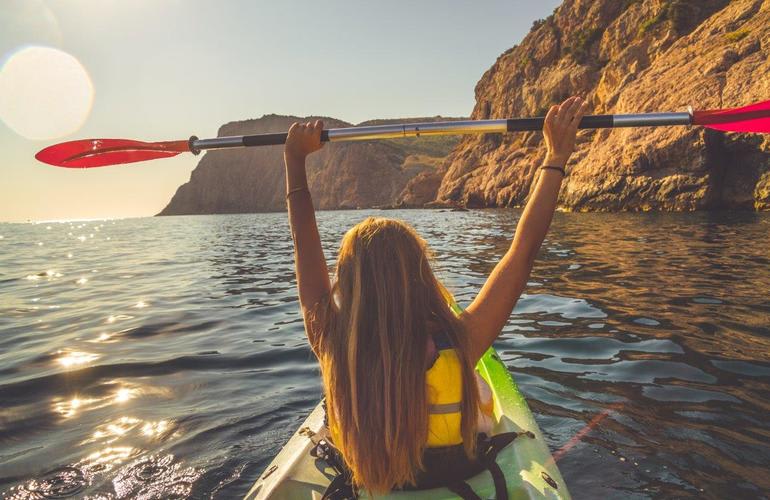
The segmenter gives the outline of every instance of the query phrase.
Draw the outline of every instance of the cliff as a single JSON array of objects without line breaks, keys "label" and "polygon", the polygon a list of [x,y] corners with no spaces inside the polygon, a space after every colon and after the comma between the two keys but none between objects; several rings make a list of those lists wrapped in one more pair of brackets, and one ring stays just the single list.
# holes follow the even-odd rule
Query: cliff
[{"label": "cliff", "polygon": [[[473,119],[543,115],[549,105],[575,93],[589,98],[595,113],[624,113],[685,110],[689,104],[698,109],[733,107],[770,98],[770,0],[566,0],[549,18],[536,22],[521,44],[503,53],[477,84]],[[562,207],[569,210],[691,210],[711,208],[770,209],[770,138],[760,136],[720,133],[697,128],[673,127],[584,131],[559,199]],[[543,157],[540,132],[499,136],[467,136],[458,144],[445,165],[447,170],[437,187],[437,200],[474,207],[521,205],[526,200],[536,169]]]},{"label": "cliff", "polygon": [[[418,139],[407,139],[350,143],[330,143],[308,158],[308,182],[318,209],[359,208],[392,205],[397,203],[405,206],[420,205],[433,199],[438,183],[428,192],[412,188],[409,182],[416,177],[433,175],[460,139],[456,137],[434,137]],[[159,215],[230,213],[276,211],[285,209],[285,185],[283,163],[283,146],[272,146],[206,152],[192,173],[189,182],[182,185]],[[287,131],[292,122],[313,120],[318,117],[303,117],[267,115],[262,118],[228,123],[220,128],[218,136],[241,135]],[[333,118],[322,117],[327,128],[349,127],[353,125]],[[393,121],[429,121],[443,118],[435,117],[409,120],[381,120],[362,123],[361,125],[386,123]]]},{"label": "cliff", "polygon": [[[472,119],[543,115],[549,106],[574,93],[589,98],[595,114],[670,111],[735,107],[770,98],[770,0],[566,0],[549,18],[537,21],[520,44],[502,54],[478,82]],[[559,199],[562,209],[580,211],[738,209],[770,210],[770,137],[716,132],[697,127],[669,127],[582,131]],[[542,134],[538,133],[412,139],[330,144],[309,159],[309,180],[318,209],[384,206],[461,205],[471,207],[521,206],[526,200],[538,166],[543,159]],[[161,214],[215,213],[283,210],[282,147],[208,152]],[[297,117],[270,115],[258,119],[231,123],[220,128],[219,136],[285,131]],[[338,120],[326,118],[327,127],[351,126]]]}]

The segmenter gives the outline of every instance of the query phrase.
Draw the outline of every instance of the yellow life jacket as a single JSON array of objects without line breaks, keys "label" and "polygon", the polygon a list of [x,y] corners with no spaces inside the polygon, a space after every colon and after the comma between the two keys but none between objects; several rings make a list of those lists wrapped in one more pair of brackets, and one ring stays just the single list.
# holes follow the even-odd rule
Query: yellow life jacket
[{"label": "yellow life jacket", "polygon": [[[428,404],[428,430],[427,447],[440,447],[457,445],[463,443],[461,428],[462,415],[461,410],[461,404],[463,393],[462,368],[457,351],[448,344],[445,339],[439,337],[436,347],[438,355],[434,363],[426,372],[426,380]],[[479,409],[478,419],[479,431],[486,431],[491,425],[490,419],[493,414],[493,401],[491,391],[485,381],[476,373],[476,382],[479,389]]]},{"label": "yellow life jacket", "polygon": [[[461,431],[462,372],[460,361],[456,350],[452,348],[441,348],[434,363],[426,372],[426,384],[428,403],[428,435],[426,445],[430,447],[440,447],[456,445],[463,442]],[[326,414],[333,439],[338,436],[339,431],[331,415]]]},{"label": "yellow life jacket", "polygon": [[[437,356],[434,363],[426,372],[426,385],[428,404],[428,429],[426,446],[432,448],[458,445],[463,442],[461,427],[462,414],[461,407],[463,392],[462,367],[457,351],[449,345],[445,338],[438,337],[436,342]],[[485,426],[484,421],[493,415],[493,405],[491,393],[486,383],[478,374],[476,378],[480,393],[479,410],[479,423],[480,429]],[[333,440],[338,434],[338,430],[331,415],[327,415],[330,430]]]},{"label": "yellow life jacket", "polygon": [[426,371],[426,380],[428,404],[428,434],[426,446],[431,447],[438,447],[458,445],[463,442],[461,431],[462,372],[459,358],[455,349],[451,348],[438,349],[438,356],[433,365]]}]

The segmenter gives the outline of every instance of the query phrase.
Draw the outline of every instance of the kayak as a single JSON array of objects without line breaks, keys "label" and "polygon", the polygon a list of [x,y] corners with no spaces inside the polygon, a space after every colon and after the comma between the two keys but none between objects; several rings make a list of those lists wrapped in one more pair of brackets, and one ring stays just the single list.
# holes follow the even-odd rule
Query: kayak
[{"label": "kayak", "polygon": [[[496,461],[505,476],[509,499],[570,499],[570,494],[524,397],[507,369],[494,350],[490,348],[478,363],[476,369],[491,388],[494,405],[494,422],[491,435],[513,432],[522,433],[497,454]],[[320,499],[333,478],[335,474],[323,459],[312,456],[311,451],[319,440],[328,437],[328,431],[324,425],[324,411],[320,403],[311,413],[300,428],[268,466],[246,496],[247,499]],[[394,491],[376,498],[399,499],[447,499],[460,497],[445,487],[415,491]],[[484,470],[465,481],[480,498],[495,498],[495,487],[491,472]],[[359,492],[359,498],[372,498],[364,492]]]}]

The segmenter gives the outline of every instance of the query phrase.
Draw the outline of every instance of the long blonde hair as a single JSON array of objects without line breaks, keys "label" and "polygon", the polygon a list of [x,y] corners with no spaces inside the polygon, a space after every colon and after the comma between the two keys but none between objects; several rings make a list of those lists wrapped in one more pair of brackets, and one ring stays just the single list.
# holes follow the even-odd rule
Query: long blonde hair
[{"label": "long blonde hair", "polygon": [[479,397],[468,347],[469,340],[460,322],[447,305],[451,297],[432,272],[427,245],[412,228],[400,221],[381,218],[368,218],[348,231],[342,241],[336,267],[336,278],[324,312],[323,324],[316,347],[320,362],[329,417],[334,441],[351,472],[354,484],[373,493],[380,493],[415,482],[416,473],[421,469],[428,428],[428,407],[426,383],[428,336],[441,331],[458,351],[463,376],[462,431],[465,451],[471,458],[475,453],[478,401]]}]

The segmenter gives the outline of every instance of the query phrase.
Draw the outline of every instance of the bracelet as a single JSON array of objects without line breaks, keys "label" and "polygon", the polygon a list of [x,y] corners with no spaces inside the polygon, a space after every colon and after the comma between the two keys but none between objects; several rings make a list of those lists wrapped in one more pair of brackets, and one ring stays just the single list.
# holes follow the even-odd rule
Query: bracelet
[{"label": "bracelet", "polygon": [[288,200],[291,195],[297,193],[297,192],[306,191],[309,195],[309,190],[307,186],[300,186],[302,187],[297,187],[292,189],[288,191],[286,195],[286,199]]},{"label": "bracelet", "polygon": [[560,172],[564,178],[565,176],[566,178],[566,172],[564,168],[563,167],[547,165],[544,165],[539,168],[541,169],[547,169],[556,170]]}]

